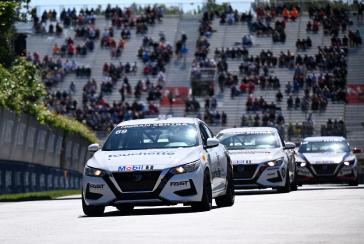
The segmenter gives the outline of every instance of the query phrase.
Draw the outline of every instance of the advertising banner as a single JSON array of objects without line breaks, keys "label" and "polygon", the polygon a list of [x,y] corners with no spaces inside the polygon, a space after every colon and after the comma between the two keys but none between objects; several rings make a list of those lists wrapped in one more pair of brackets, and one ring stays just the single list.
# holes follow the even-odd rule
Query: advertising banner
[{"label": "advertising banner", "polygon": [[188,97],[189,89],[188,87],[166,87],[164,90],[162,99],[161,104],[163,106],[169,106],[171,105],[171,101],[173,102],[172,106],[176,106],[174,105],[180,106],[184,106],[187,98]]},{"label": "advertising banner", "polygon": [[364,84],[347,84],[347,92],[346,97],[347,101],[349,104],[360,103],[364,103]]}]

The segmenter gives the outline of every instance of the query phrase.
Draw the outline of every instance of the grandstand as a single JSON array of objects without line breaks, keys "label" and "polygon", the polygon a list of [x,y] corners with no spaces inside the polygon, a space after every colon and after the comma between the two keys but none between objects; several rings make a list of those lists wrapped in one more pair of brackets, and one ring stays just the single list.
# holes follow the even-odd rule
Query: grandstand
[{"label": "grandstand", "polygon": [[[75,85],[75,90],[72,94],[72,99],[76,100],[79,108],[83,108],[83,89],[89,79],[94,79],[98,85],[95,97],[99,95],[102,82],[108,79],[103,70],[104,63],[112,63],[116,65],[123,63],[137,64],[137,72],[126,74],[133,92],[126,95],[124,103],[132,104],[136,101],[143,103],[144,116],[156,116],[157,113],[148,113],[148,103],[152,102],[157,105],[159,114],[171,113],[175,116],[200,116],[204,118],[204,105],[206,96],[195,97],[200,104],[200,111],[185,112],[184,100],[188,98],[182,95],[182,103],[176,103],[170,106],[168,102],[168,90],[176,91],[178,87],[191,89],[191,75],[195,62],[196,43],[200,36],[199,27],[204,14],[180,14],[175,15],[164,15],[161,20],[149,25],[146,34],[136,34],[135,27],[130,27],[131,37],[126,41],[119,57],[112,57],[110,48],[100,47],[100,39],[95,39],[93,50],[84,55],[64,56],[63,60],[69,59],[74,60],[78,65],[88,66],[91,70],[91,77],[79,77],[73,72],[69,72],[62,81],[50,87],[50,92],[61,91],[69,91],[72,81]],[[242,47],[242,36],[251,32],[253,39],[253,45],[248,47],[249,56],[259,56],[262,50],[270,50],[274,57],[279,58],[281,52],[286,53],[288,49],[297,59],[297,54],[312,56],[318,55],[318,47],[331,47],[332,35],[325,33],[321,22],[318,32],[306,31],[307,23],[313,21],[305,7],[301,5],[299,15],[294,21],[290,19],[285,22],[285,42],[273,42],[271,33],[259,34],[251,29],[251,23],[256,23],[260,19],[265,20],[266,14],[271,12],[265,5],[261,8],[265,14],[256,11],[258,5],[254,5],[251,21],[234,21],[234,23],[220,23],[222,14],[234,13],[234,9],[226,8],[215,14],[211,24],[213,32],[207,39],[210,45],[207,58],[218,64],[220,58],[215,56],[215,49],[228,49]],[[255,88],[251,95],[258,98],[262,96],[268,104],[274,103],[284,117],[284,122],[281,126],[285,129],[287,138],[288,125],[308,121],[313,127],[313,134],[320,134],[322,126],[330,119],[344,120],[346,127],[346,135],[353,146],[364,146],[364,132],[363,128],[364,114],[363,94],[355,86],[353,95],[358,100],[345,102],[339,99],[328,99],[327,105],[321,109],[312,109],[311,102],[304,112],[300,106],[296,109],[288,107],[287,100],[288,96],[285,92],[286,85],[293,82],[296,66],[290,67],[276,65],[268,68],[268,75],[276,76],[279,80],[283,98],[280,102],[276,102],[276,95],[278,90],[271,87],[262,88],[259,82],[255,84]],[[143,89],[141,96],[135,97],[134,90],[139,81],[144,81],[148,78],[151,83],[157,84],[160,77],[156,75],[145,75],[143,68],[145,64],[138,56],[138,51],[142,44],[145,36],[159,41],[162,34],[166,42],[173,48],[173,54],[170,60],[166,62],[163,74],[164,83],[161,92],[162,99],[148,100],[148,89]],[[231,98],[231,85],[224,84],[225,90],[221,92],[217,81],[219,73],[215,66],[208,68],[201,67],[199,71],[208,70],[213,70],[212,80],[214,87],[214,97],[218,103],[214,111],[224,112],[227,116],[227,123],[222,123],[218,120],[213,120],[211,125],[215,133],[224,127],[234,127],[241,126],[241,115],[253,116],[257,113],[263,115],[262,111],[254,112],[247,112],[248,93],[239,94]],[[45,55],[57,59],[52,50],[55,44],[62,45],[68,38],[72,38],[76,44],[83,43],[86,39],[76,37],[76,28],[80,26],[91,26],[87,23],[82,25],[76,25],[64,28],[61,35],[45,33],[41,34],[34,32],[27,37],[27,51],[31,54],[36,51],[42,59]],[[364,84],[362,80],[363,73],[362,64],[364,51],[361,45],[347,47],[339,46],[347,51],[345,58],[347,65],[346,84]],[[350,30],[364,33],[364,23],[362,19],[358,18],[355,6],[350,6],[342,12],[349,18],[350,22],[345,30],[339,29],[338,38],[342,39]],[[102,36],[104,30],[111,28],[117,43],[122,29],[112,25],[112,20],[104,15],[102,11],[95,14],[95,23],[93,27],[99,30]],[[244,59],[241,58],[227,58],[226,62],[228,66],[226,72],[237,76],[238,84],[247,75],[240,72],[239,67]],[[104,100],[111,104],[121,102],[121,96],[119,91],[123,83],[123,77],[112,85],[112,92],[103,93]],[[178,57],[175,53],[175,45],[184,33],[188,36],[185,46],[188,51],[183,57]],[[312,47],[305,50],[298,49],[296,45],[297,39],[304,39],[308,37],[312,40]],[[317,68],[312,71],[319,77],[320,72],[333,74],[335,68],[322,70]],[[284,15],[277,12],[277,16],[271,18],[271,27],[277,20],[284,21]],[[300,88],[292,97],[304,98],[304,88]],[[58,16],[56,21],[46,20],[44,24],[47,33],[50,24],[60,22]],[[139,18],[141,14],[132,12],[135,18]],[[126,117],[119,115],[120,120]],[[139,118],[134,115],[130,118]],[[263,73],[261,68],[259,76]],[[305,76],[309,73],[306,69]],[[294,6],[288,3],[288,7]],[[72,111],[67,114],[76,113]]]}]

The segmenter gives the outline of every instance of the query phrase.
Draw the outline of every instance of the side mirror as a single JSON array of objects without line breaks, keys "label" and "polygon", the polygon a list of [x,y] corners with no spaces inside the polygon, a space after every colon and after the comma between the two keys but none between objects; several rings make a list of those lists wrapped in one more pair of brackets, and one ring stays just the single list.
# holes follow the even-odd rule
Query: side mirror
[{"label": "side mirror", "polygon": [[215,138],[208,138],[207,140],[206,147],[209,148],[215,147],[219,145],[219,140]]},{"label": "side mirror", "polygon": [[88,146],[88,151],[91,152],[95,152],[99,150],[99,144],[97,143],[93,144],[92,144]]},{"label": "side mirror", "polygon": [[295,149],[296,145],[295,143],[291,142],[286,142],[285,145],[284,149]]},{"label": "side mirror", "polygon": [[354,149],[352,150],[354,154],[359,154],[363,151],[359,148],[355,147],[356,148],[352,148]]}]

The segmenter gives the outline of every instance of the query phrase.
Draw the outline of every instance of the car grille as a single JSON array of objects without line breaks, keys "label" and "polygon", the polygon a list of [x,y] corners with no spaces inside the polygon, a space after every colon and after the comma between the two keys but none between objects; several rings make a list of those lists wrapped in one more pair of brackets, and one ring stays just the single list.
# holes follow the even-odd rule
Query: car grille
[{"label": "car grille", "polygon": [[247,165],[234,165],[233,168],[234,178],[237,179],[249,179],[253,177],[256,170],[258,166],[259,165],[253,164],[249,164]]},{"label": "car grille", "polygon": [[337,165],[335,164],[314,164],[312,166],[317,174],[318,175],[332,175],[334,174],[337,167]]},{"label": "car grille", "polygon": [[113,176],[121,190],[124,192],[129,192],[148,191],[152,191],[160,175],[161,171],[134,171],[132,172],[115,172],[114,171]]}]

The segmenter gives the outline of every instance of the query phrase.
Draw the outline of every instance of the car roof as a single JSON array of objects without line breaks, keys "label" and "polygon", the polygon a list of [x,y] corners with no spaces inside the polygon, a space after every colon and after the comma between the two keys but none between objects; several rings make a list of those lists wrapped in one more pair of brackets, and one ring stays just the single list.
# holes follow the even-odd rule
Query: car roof
[{"label": "car roof", "polygon": [[275,133],[279,131],[276,128],[272,127],[241,127],[239,128],[233,128],[225,129],[220,131],[219,134],[222,133],[226,134],[231,133],[237,133],[242,132],[242,133],[246,132],[250,132],[254,131],[259,132],[271,132]]},{"label": "car roof", "polygon": [[138,119],[125,121],[118,124],[118,126],[127,126],[141,124],[149,124],[168,123],[172,123],[170,124],[177,123],[197,124],[200,120],[196,118],[182,117],[172,117],[164,116],[160,116],[156,118]]},{"label": "car roof", "polygon": [[329,141],[327,140],[331,141],[345,141],[347,140],[343,137],[339,136],[319,136],[315,137],[307,137],[302,141],[309,142]]}]

